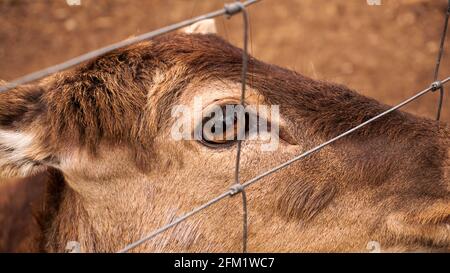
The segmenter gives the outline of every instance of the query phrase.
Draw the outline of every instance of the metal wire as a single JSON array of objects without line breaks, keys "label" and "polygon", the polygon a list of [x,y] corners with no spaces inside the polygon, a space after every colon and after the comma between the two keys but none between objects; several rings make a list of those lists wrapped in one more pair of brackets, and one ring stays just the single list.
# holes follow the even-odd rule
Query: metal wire
[{"label": "metal wire", "polygon": [[[239,2],[235,4],[240,4],[242,16],[243,16],[243,45],[242,64],[241,87],[241,92],[240,105],[244,106],[245,102],[246,84],[246,79],[248,67],[248,15],[244,5]],[[243,253],[247,253],[248,229],[248,221],[247,198],[246,193],[244,187],[239,187],[241,194],[242,198],[243,218]],[[242,146],[242,140],[238,137],[237,144],[237,150],[235,166],[235,184],[240,186],[240,162]],[[245,125],[243,129],[238,127],[238,131],[239,130],[245,129]],[[240,135],[240,132],[237,133]],[[224,8],[227,9],[227,7]]]},{"label": "metal wire", "polygon": [[231,196],[233,193],[232,189],[212,199],[208,202],[204,204],[185,214],[174,221],[160,228],[148,235],[139,240],[128,245],[124,248],[121,250],[117,252],[119,253],[125,253],[133,249],[162,233],[172,227],[182,222],[201,211],[205,209],[218,202],[226,197]]},{"label": "metal wire", "polygon": [[[449,19],[450,15],[450,0],[448,0],[448,5],[445,19],[444,24],[443,32],[441,36],[439,52],[438,53],[434,74],[434,81],[437,81],[439,75],[439,71],[442,57],[443,56],[445,40],[447,32]],[[444,96],[444,87],[442,86],[439,90],[439,98],[437,114],[436,120],[440,120]]]},{"label": "metal wire", "polygon": [[266,172],[259,175],[243,184],[245,188],[265,177],[279,170],[284,168],[297,161],[313,153],[318,151],[342,138],[381,118],[382,117],[404,106],[415,100],[429,92],[436,90],[441,87],[445,84],[450,81],[450,77],[449,77],[442,81],[433,83],[431,86],[406,100],[387,110],[374,117],[347,131],[321,144],[286,162]]},{"label": "metal wire", "polygon": [[[82,63],[91,59],[121,48],[156,37],[161,35],[190,25],[203,20],[217,17],[226,14],[230,16],[235,14],[228,14],[227,10],[224,8],[200,16],[167,26],[120,42],[112,44],[102,48],[92,51],[56,65],[40,70],[16,79],[1,86],[0,87],[0,92],[6,91],[21,85],[26,84],[64,70]],[[249,0],[241,3],[245,7],[260,1],[261,0]]]}]

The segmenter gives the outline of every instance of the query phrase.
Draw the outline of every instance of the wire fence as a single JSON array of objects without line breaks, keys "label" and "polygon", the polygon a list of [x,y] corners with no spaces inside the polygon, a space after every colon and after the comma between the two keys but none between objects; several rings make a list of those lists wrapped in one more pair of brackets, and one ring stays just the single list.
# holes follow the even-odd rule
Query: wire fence
[{"label": "wire fence", "polygon": [[261,0],[250,0],[241,3],[239,2],[227,5],[225,8],[186,20],[149,32],[131,38],[117,43],[112,44],[102,48],[92,51],[56,65],[31,73],[0,86],[0,92],[3,92],[19,86],[25,84],[35,81],[72,67],[115,50],[144,41],[151,39],[156,37],[182,28],[207,19],[211,19],[216,17],[225,15],[230,17],[241,11],[241,7],[245,7],[260,1]]},{"label": "wire fence", "polygon": [[[428,87],[396,105],[349,130],[285,162],[266,171],[243,183],[239,180],[242,139],[237,141],[237,151],[235,164],[234,183],[228,190],[200,206],[197,207],[140,239],[127,245],[117,253],[126,253],[145,243],[191,217],[226,198],[235,196],[240,193],[242,195],[243,215],[243,240],[242,249],[244,253],[247,252],[248,231],[247,206],[247,199],[245,190],[252,185],[260,181],[264,178],[328,146],[343,138],[416,100],[430,92],[440,91],[436,120],[440,119],[444,95],[444,87],[450,80],[450,76],[438,81],[441,61],[444,51],[444,46],[447,35],[449,16],[450,18],[450,0],[448,0],[448,6],[445,17],[444,27],[442,32],[438,54],[434,71],[434,80]],[[236,2],[228,4],[222,9],[183,21],[136,37],[95,50],[57,65],[29,74],[8,83],[0,87],[0,93],[24,84],[29,83],[82,63],[91,59],[120,48],[153,38],[160,35],[182,28],[203,20],[225,15],[229,18],[235,14],[242,13],[243,17],[243,38],[244,46],[242,58],[241,93],[240,105],[245,105],[246,80],[248,65],[248,16],[246,7],[261,0],[249,0],[244,2]]]}]

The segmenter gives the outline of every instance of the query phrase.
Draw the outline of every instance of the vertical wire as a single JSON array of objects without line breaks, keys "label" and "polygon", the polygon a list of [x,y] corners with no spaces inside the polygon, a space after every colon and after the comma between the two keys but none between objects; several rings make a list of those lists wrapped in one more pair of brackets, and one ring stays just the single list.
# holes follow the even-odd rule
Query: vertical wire
[{"label": "vertical wire", "polygon": [[[242,63],[241,86],[241,92],[240,105],[244,106],[245,101],[246,85],[246,78],[248,66],[248,15],[245,6],[241,5],[241,10],[243,17],[243,28],[244,26],[243,35],[243,48]],[[246,193],[244,188],[239,188],[242,196],[243,214],[243,253],[247,253],[248,229],[248,221],[247,198]],[[241,185],[240,180],[240,164],[242,145],[242,140],[238,138],[237,145],[237,150],[235,168],[235,185]],[[238,125],[238,129],[241,130],[242,129]]]},{"label": "vertical wire", "polygon": [[[450,15],[450,0],[448,0],[448,4],[444,25],[444,27],[440,42],[440,46],[436,62],[436,65],[434,73],[434,81],[438,80],[439,71],[442,57],[443,56],[444,48],[445,41],[448,27],[448,23]],[[439,90],[439,98],[437,114],[436,120],[439,121],[441,116],[441,112],[443,103],[444,95],[444,88],[442,85]]]}]

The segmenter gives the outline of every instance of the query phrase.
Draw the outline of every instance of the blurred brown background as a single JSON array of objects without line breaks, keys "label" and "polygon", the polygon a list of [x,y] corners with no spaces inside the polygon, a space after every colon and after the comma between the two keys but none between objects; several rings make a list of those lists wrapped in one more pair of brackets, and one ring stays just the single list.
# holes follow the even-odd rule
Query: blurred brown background
[{"label": "blurred brown background", "polygon": [[[295,70],[310,77],[342,83],[383,102],[393,104],[426,87],[431,82],[442,29],[447,0],[381,0],[381,6],[369,6],[366,0],[264,0],[250,8],[251,30],[251,53],[262,60]],[[197,15],[221,8],[225,0],[81,0],[81,6],[69,6],[65,0],[0,0],[0,79],[7,80],[62,61],[93,49]],[[218,18],[219,34],[234,44],[241,45],[242,39],[241,16],[230,19]],[[431,118],[435,117],[438,93],[427,96],[407,107],[408,111]],[[440,78],[450,75],[449,40],[447,43]],[[442,120],[448,121],[450,117],[449,96],[445,98]]]}]

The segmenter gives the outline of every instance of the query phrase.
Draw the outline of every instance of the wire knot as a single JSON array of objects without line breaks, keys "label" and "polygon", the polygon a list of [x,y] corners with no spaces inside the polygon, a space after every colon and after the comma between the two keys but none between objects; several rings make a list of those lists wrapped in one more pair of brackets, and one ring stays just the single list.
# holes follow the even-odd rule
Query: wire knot
[{"label": "wire knot", "polygon": [[430,87],[431,87],[431,91],[433,91],[433,92],[442,88],[443,86],[443,85],[441,81],[436,81],[432,83]]},{"label": "wire knot", "polygon": [[245,188],[244,187],[242,184],[237,183],[230,187],[230,196],[233,196],[239,193],[244,191]]},{"label": "wire knot", "polygon": [[245,5],[243,3],[239,2],[235,2],[233,3],[225,4],[224,8],[225,10],[226,17],[229,18],[245,9]]}]

